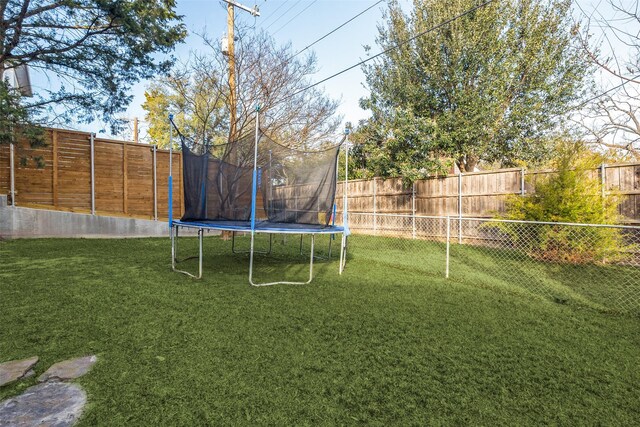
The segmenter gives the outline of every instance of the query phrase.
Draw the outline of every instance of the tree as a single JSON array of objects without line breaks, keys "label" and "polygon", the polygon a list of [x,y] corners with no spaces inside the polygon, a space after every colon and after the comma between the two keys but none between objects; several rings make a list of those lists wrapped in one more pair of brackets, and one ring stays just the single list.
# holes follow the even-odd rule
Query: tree
[{"label": "tree", "polygon": [[169,141],[167,122],[168,112],[174,111],[174,121],[184,134],[193,138],[198,141],[206,141],[210,143],[219,143],[226,142],[226,131],[228,127],[228,110],[225,105],[224,83],[219,78],[219,72],[211,72],[217,69],[217,63],[208,58],[193,54],[188,62],[177,64],[170,75],[157,79],[148,86],[145,92],[145,101],[142,106],[146,113],[146,119],[149,123],[149,136],[152,142],[161,147],[168,147]]},{"label": "tree", "polygon": [[607,75],[620,82],[615,92],[611,89],[604,91],[602,95],[594,97],[577,121],[586,132],[585,138],[591,143],[616,154],[621,154],[636,161],[640,159],[640,107],[637,100],[640,89],[640,18],[638,1],[609,0],[605,5],[609,5],[609,12],[601,12],[602,6],[587,14],[584,10],[586,25],[581,35],[582,48],[590,61]]},{"label": "tree", "polygon": [[175,12],[175,0],[11,0],[0,2],[1,21],[0,28],[0,77],[2,81],[5,69],[28,65],[31,69],[41,71],[51,78],[60,78],[60,86],[50,90],[40,90],[38,96],[30,102],[21,101],[20,105],[28,111],[38,110],[47,115],[64,120],[76,119],[90,122],[99,115],[107,122],[116,125],[115,114],[123,111],[132,98],[129,92],[131,85],[168,68],[169,61],[158,61],[156,53],[169,53],[176,43],[184,39],[186,32]]},{"label": "tree", "polygon": [[639,92],[632,87],[628,88],[624,87],[618,93],[611,95],[607,94],[594,100],[578,121],[582,129],[586,131],[585,140],[592,144],[605,149],[617,157],[640,162],[640,106],[637,102]]},{"label": "tree", "polygon": [[[248,34],[240,29],[236,48],[237,116],[236,128],[238,135],[244,135],[253,131],[256,104],[261,106],[261,126],[276,139],[292,147],[312,147],[331,139],[341,120],[335,114],[339,102],[330,99],[319,89],[304,90],[310,83],[310,77],[316,70],[316,58],[312,54],[302,58],[292,52],[291,45],[277,46],[271,36],[264,32]],[[209,48],[206,53],[193,53],[187,62],[178,66],[170,76],[156,79],[146,90],[146,101],[143,107],[147,112],[146,119],[150,124],[150,134],[156,143],[163,146],[167,141],[167,113],[172,111],[189,136],[200,140],[218,141],[229,138],[229,94],[227,57],[221,52],[218,41],[203,37]]]},{"label": "tree", "polygon": [[582,57],[570,20],[570,2],[563,0],[496,0],[433,30],[428,30],[473,8],[475,0],[445,2],[434,0],[415,0],[409,17],[403,12],[397,0],[392,0],[384,23],[379,26],[378,46],[389,52],[363,68],[371,95],[361,100],[361,106],[371,111],[372,117],[359,128],[373,155],[369,158],[378,175],[399,175],[420,177],[441,167],[443,158],[453,158],[462,171],[472,171],[480,161],[509,166],[519,161],[536,162],[547,156],[547,139],[562,121],[569,106],[582,95],[588,65]]},{"label": "tree", "polygon": [[34,146],[42,144],[42,129],[32,125],[32,119],[28,111],[20,105],[20,95],[5,82],[0,81],[0,144],[15,143],[17,137],[23,136],[27,138]]},{"label": "tree", "polygon": [[[589,224],[615,224],[619,222],[618,206],[620,199],[616,194],[603,195],[601,180],[592,174],[602,162],[602,156],[586,149],[582,144],[569,141],[560,141],[557,147],[550,165],[555,172],[537,179],[535,183],[535,191],[523,196],[512,196],[507,201],[507,219],[543,222],[563,222]],[[547,261],[577,263],[605,262],[618,261],[629,257],[632,252],[619,229],[591,227],[570,227],[552,224],[524,223],[500,223],[490,225],[508,234],[515,242],[515,246],[526,248],[531,257]]]},{"label": "tree", "polygon": [[[608,0],[608,4],[610,8],[611,15],[606,17],[599,11],[603,7],[596,8],[590,15],[581,9],[586,16],[586,22],[585,29],[581,35],[582,48],[592,62],[601,69],[626,83],[640,84],[640,6],[637,0]],[[602,35],[593,41],[593,28],[594,28]],[[620,45],[626,47],[629,56],[618,53],[626,49],[620,49]]]}]

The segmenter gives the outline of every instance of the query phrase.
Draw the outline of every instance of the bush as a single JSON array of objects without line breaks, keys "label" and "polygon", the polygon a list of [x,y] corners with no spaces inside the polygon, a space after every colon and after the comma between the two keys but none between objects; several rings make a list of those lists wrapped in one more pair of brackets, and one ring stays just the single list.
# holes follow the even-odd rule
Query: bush
[{"label": "bush", "polygon": [[[539,178],[535,181],[535,192],[522,196],[513,196],[508,199],[506,218],[514,220],[595,224],[616,224],[619,220],[618,210],[619,198],[618,194],[608,194],[603,197],[600,177],[597,173],[597,169],[602,160],[601,156],[587,150],[580,144],[564,142],[558,145],[556,154],[550,166],[555,172]],[[620,261],[627,257],[630,247],[624,243],[620,229],[558,225],[532,225],[522,234],[522,224],[505,224],[499,228],[510,236],[518,247],[524,247],[532,257],[548,261],[575,263],[583,263],[594,262],[598,263]],[[514,230],[517,225],[520,229]]]}]

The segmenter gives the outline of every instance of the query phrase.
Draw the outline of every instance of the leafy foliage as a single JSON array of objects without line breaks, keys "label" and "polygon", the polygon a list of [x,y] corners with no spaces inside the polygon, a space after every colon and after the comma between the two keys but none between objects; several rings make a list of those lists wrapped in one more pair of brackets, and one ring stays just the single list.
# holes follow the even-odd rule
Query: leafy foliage
[{"label": "leafy foliage", "polygon": [[[507,203],[507,218],[517,220],[551,222],[563,222],[593,224],[616,224],[619,220],[618,211],[619,197],[615,194],[607,194],[603,198],[601,181],[595,171],[603,159],[599,156],[587,151],[579,144],[563,142],[559,145],[551,165],[556,172],[535,180],[535,192],[522,196],[512,196]],[[625,244],[622,235],[618,229],[601,228],[593,227],[581,228],[579,232],[574,232],[568,228],[536,224],[529,227],[527,233],[511,233],[518,243],[527,246],[532,256],[546,260],[576,263],[589,262],[618,261],[625,257],[624,252],[620,250]],[[513,226],[507,223],[503,227],[508,233]]]},{"label": "leafy foliage", "polygon": [[152,141],[161,147],[169,147],[169,136],[167,118],[168,112],[174,111],[174,121],[184,134],[209,143],[219,143],[226,142],[226,133],[228,122],[228,117],[221,88],[224,83],[220,81],[219,74],[212,72],[210,61],[203,63],[204,58],[191,57],[191,62],[184,63],[176,66],[170,75],[158,79],[149,85],[145,93],[145,101],[142,106],[146,113],[146,119],[150,124],[148,132]]},{"label": "leafy foliage", "polygon": [[49,89],[39,89],[36,99],[22,104],[28,110],[40,111],[61,120],[76,119],[90,121],[101,115],[103,120],[116,127],[115,113],[122,112],[131,99],[129,88],[142,78],[150,78],[158,72],[168,69],[169,60],[158,60],[157,53],[169,53],[177,42],[184,39],[186,32],[175,11],[175,0],[11,0],[0,2],[1,19],[0,26],[0,63],[10,68],[25,65],[61,82],[60,86]]},{"label": "leafy foliage", "polygon": [[[360,126],[367,152],[371,153],[363,166],[374,170],[376,175],[389,176],[404,174],[420,176],[422,170],[437,171],[441,158],[454,158],[462,171],[472,171],[480,161],[511,165],[519,160],[534,162],[546,158],[549,137],[561,122],[569,105],[581,96],[588,65],[578,50],[571,23],[570,2],[563,0],[501,0],[493,2],[432,31],[426,31],[477,6],[474,0],[447,2],[432,0],[415,0],[409,16],[404,13],[397,0],[390,3],[385,23],[379,29],[378,45],[389,52],[364,69],[371,95],[361,100],[361,106],[371,111],[372,117]],[[408,42],[414,35],[426,33]]]},{"label": "leafy foliage", "polygon": [[20,102],[20,94],[9,86],[4,80],[0,84],[0,144],[14,143],[21,138],[25,138],[30,142],[32,147],[44,144],[42,128],[34,125],[30,111],[23,107]]}]

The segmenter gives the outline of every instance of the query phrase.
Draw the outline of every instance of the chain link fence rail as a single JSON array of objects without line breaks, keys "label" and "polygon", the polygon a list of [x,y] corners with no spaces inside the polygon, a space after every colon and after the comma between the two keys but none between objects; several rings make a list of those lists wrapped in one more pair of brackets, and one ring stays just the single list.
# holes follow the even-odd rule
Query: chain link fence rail
[{"label": "chain link fence rail", "polygon": [[398,268],[412,269],[424,274],[442,277],[504,292],[515,293],[608,312],[640,314],[640,227],[585,224],[516,221],[480,218],[440,217],[362,213],[349,213],[349,226],[354,235],[350,239],[349,248],[354,258],[370,257]]}]

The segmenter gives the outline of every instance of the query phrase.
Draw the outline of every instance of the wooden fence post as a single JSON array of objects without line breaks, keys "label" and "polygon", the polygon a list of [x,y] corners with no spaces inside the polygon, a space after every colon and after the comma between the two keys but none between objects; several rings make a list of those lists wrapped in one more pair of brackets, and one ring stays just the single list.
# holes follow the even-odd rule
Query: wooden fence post
[{"label": "wooden fence post", "polygon": [[54,208],[58,206],[58,132],[55,128],[52,132],[52,194]]},{"label": "wooden fence post", "polygon": [[523,167],[521,170],[521,190],[520,194],[523,196],[524,196],[526,192],[525,185],[525,170]]},{"label": "wooden fence post", "polygon": [[11,203],[12,207],[16,207],[15,184],[15,170],[14,155],[15,157],[14,150],[14,144],[10,143],[9,151],[10,167],[10,185]]},{"label": "wooden fence post", "polygon": [[462,242],[462,179],[463,175],[462,171],[460,171],[458,177],[458,243],[461,244]]},{"label": "wooden fence post", "polygon": [[376,190],[376,184],[377,178],[374,177],[373,180],[373,229],[375,233],[377,230],[377,211]]},{"label": "wooden fence post", "polygon": [[124,214],[128,214],[128,179],[127,172],[128,168],[127,161],[127,145],[125,142],[123,145],[123,210]]},{"label": "wooden fence post", "polygon": [[412,238],[416,240],[416,196],[415,198],[416,190],[416,185],[414,181],[412,184]]},{"label": "wooden fence post", "polygon": [[604,199],[606,195],[606,164],[602,163],[600,167],[601,171],[601,186],[602,198]]},{"label": "wooden fence post", "polygon": [[95,135],[92,131],[90,137],[90,166],[91,196],[91,214],[94,215],[96,214],[95,203]]},{"label": "wooden fence post", "polygon": [[153,172],[153,218],[156,222],[158,220],[157,199],[157,145],[153,145],[153,162],[152,166]]}]

